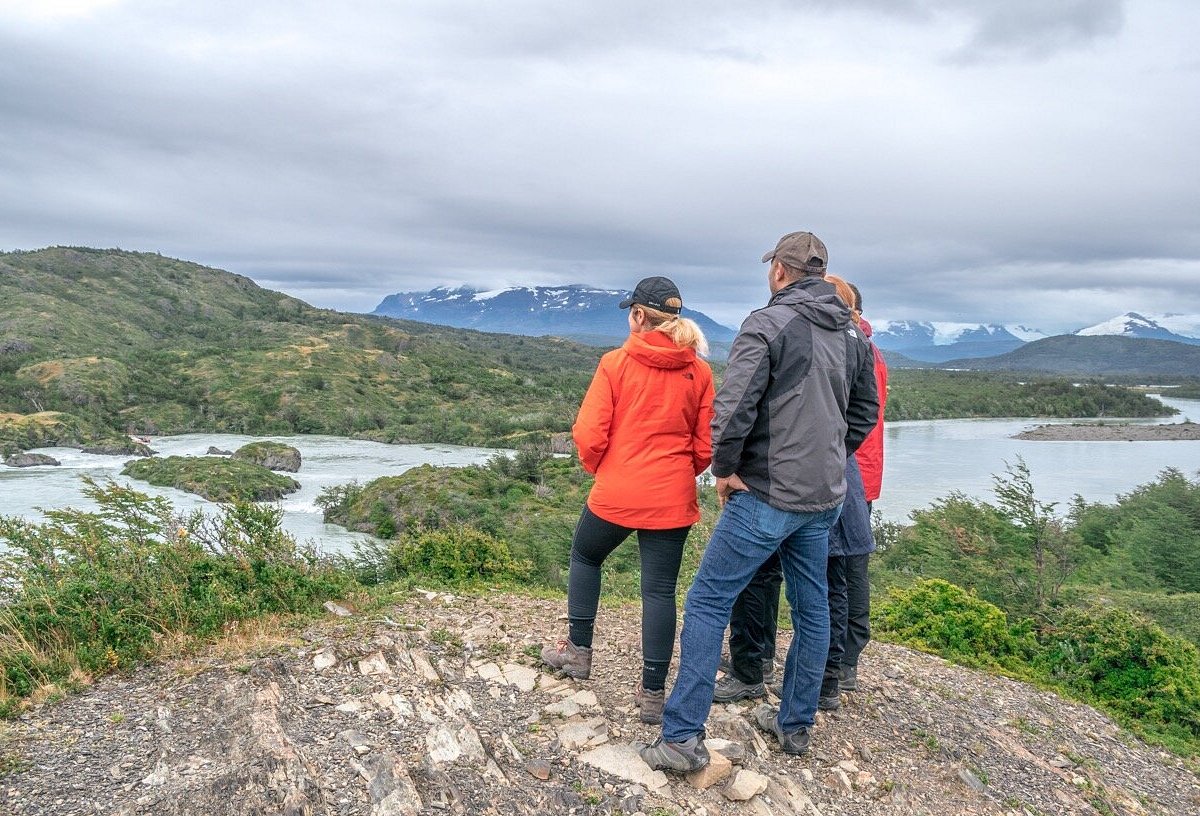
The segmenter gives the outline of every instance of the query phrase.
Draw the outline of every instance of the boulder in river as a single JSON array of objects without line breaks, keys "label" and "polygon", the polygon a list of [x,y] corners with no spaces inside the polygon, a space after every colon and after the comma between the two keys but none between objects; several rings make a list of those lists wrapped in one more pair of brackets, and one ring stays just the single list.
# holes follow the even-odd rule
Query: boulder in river
[{"label": "boulder in river", "polygon": [[233,453],[233,458],[248,461],[273,471],[296,472],[301,468],[301,455],[298,449],[281,443],[264,441],[251,443],[243,446]]},{"label": "boulder in river", "polygon": [[61,462],[48,455],[32,453],[17,453],[6,458],[5,461],[6,466],[19,468],[48,465],[53,466],[60,466]]},{"label": "boulder in river", "polygon": [[234,452],[221,449],[215,446],[209,446],[206,452],[206,455],[211,456],[232,456]]}]

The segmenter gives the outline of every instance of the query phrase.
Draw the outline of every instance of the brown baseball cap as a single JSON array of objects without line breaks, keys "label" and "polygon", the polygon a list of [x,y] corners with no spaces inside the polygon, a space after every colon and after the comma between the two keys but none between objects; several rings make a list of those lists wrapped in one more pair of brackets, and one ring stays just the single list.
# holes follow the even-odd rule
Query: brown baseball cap
[{"label": "brown baseball cap", "polygon": [[824,274],[828,265],[828,254],[825,244],[811,232],[801,231],[787,234],[780,238],[775,248],[762,257],[762,263],[777,260],[792,268],[810,273]]}]

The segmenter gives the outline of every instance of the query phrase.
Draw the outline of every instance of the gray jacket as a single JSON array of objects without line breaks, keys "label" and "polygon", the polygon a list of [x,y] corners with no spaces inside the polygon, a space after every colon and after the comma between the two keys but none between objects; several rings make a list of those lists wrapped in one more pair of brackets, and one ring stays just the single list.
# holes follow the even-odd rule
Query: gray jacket
[{"label": "gray jacket", "polygon": [[775,293],[765,308],[752,312],[742,325],[731,350],[723,382],[714,399],[712,473],[719,478],[737,474],[758,498],[777,509],[795,512],[819,512],[841,504],[847,488],[844,473],[847,455],[855,450],[877,422],[878,398],[873,369],[873,353],[865,336],[851,321],[849,311],[836,295],[833,285],[809,276]]}]

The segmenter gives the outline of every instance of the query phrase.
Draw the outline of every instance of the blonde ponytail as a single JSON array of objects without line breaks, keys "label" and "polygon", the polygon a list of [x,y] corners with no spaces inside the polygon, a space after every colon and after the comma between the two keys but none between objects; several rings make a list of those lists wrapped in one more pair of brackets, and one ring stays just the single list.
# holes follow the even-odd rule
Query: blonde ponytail
[{"label": "blonde ponytail", "polygon": [[659,311],[639,304],[634,307],[642,310],[652,330],[664,333],[679,347],[692,349],[701,356],[707,356],[709,352],[709,345],[702,331],[696,322],[688,318]]}]

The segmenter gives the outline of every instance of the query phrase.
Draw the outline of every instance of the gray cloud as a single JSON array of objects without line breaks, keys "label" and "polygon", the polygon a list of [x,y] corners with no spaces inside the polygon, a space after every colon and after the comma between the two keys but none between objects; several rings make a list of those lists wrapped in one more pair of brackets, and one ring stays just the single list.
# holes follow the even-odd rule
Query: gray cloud
[{"label": "gray cloud", "polygon": [[69,243],[151,250],[231,269],[324,306],[368,310],[387,293],[458,282],[484,286],[578,282],[625,288],[647,273],[676,276],[690,302],[732,325],[766,297],[759,255],[784,231],[811,227],[828,241],[835,270],[861,283],[879,317],[1021,322],[1050,330],[1084,325],[1124,310],[1200,311],[1200,187],[1193,171],[1200,159],[1199,70],[1189,36],[1200,15],[1188,2],[953,3],[943,0],[728,4],[484,4],[459,1],[396,5],[376,2],[229,5],[111,2],[78,16],[43,18],[35,5],[0,20],[0,122],[0,249]]}]

